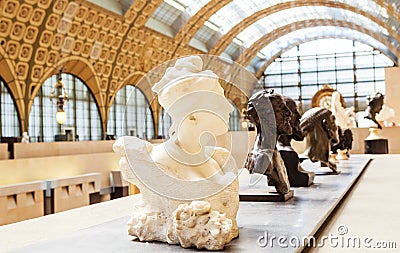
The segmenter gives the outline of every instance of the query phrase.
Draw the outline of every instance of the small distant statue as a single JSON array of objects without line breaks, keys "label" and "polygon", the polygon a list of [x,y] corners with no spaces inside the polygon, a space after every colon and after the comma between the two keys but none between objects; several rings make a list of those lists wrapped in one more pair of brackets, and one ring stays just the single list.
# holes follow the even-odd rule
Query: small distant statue
[{"label": "small distant statue", "polygon": [[329,161],[329,158],[331,143],[337,143],[338,141],[337,127],[335,123],[335,118],[330,110],[320,107],[315,107],[305,112],[302,117],[300,121],[300,126],[305,135],[306,141],[306,150],[303,154],[304,158],[309,158],[313,162],[321,162],[321,165],[329,167],[333,172],[338,173],[337,169],[335,164]]},{"label": "small distant statue", "polygon": [[276,147],[276,143],[280,135],[292,135],[292,128],[289,121],[291,117],[291,113],[282,96],[270,90],[261,90],[253,95],[249,100],[246,114],[250,123],[254,124],[257,130],[257,134],[255,143],[253,149],[248,156],[245,166],[251,174],[256,173],[263,174],[267,176],[269,184],[275,186],[276,191],[280,194],[287,194],[290,190],[290,185],[284,162]]},{"label": "small distant statue", "polygon": [[277,148],[284,161],[288,176],[289,180],[291,186],[298,187],[308,186],[312,184],[314,179],[315,174],[313,172],[309,172],[303,169],[300,164],[298,155],[291,145],[291,140],[300,141],[304,141],[304,136],[303,132],[300,127],[300,120],[301,116],[298,111],[296,103],[292,98],[284,96],[284,100],[291,112],[290,124],[292,128],[292,135],[281,135],[278,140]]},{"label": "small distant statue", "polygon": [[23,132],[22,136],[21,143],[28,143],[31,141],[29,140],[30,138],[27,132]]},{"label": "small distant statue", "polygon": [[336,143],[331,143],[331,153],[336,154],[337,154],[338,150],[344,150],[344,134],[341,127],[339,126],[337,126],[338,130],[337,129],[338,135],[338,139],[340,140]]},{"label": "small distant statue", "polygon": [[337,156],[338,159],[342,159],[343,158],[345,160],[349,158],[350,156],[350,149],[351,151],[354,138],[353,140],[353,134],[351,130],[352,129],[345,129],[343,133],[344,139],[343,148],[344,148],[342,153],[340,149],[339,152],[338,150],[339,156]]},{"label": "small distant statue", "polygon": [[382,127],[378,121],[376,120],[376,116],[382,109],[382,107],[384,103],[384,95],[379,92],[378,91],[375,95],[367,97],[367,107],[365,111],[365,115],[364,118],[368,119],[374,122],[379,129],[382,129]]},{"label": "small distant statue", "polygon": [[334,91],[332,94],[332,99],[331,108],[326,108],[331,110],[333,116],[335,116],[335,121],[336,125],[342,127],[343,129],[348,128],[356,128],[357,126],[355,116],[354,107],[344,108],[342,105],[340,92]]},{"label": "small distant statue", "polygon": [[339,142],[337,143],[332,143],[331,146],[331,154],[332,152],[334,158],[331,160],[348,160],[350,155],[349,155],[351,148],[352,150],[353,136],[352,131],[349,129],[342,130],[342,129],[339,125],[338,128],[338,132]]},{"label": "small distant statue", "polygon": [[[382,106],[382,110],[376,115],[376,120],[379,122],[383,122],[384,126],[386,127],[390,127],[391,124],[389,123],[393,123],[390,121],[395,117],[395,113],[394,109],[393,109],[385,104]],[[393,124],[392,125],[393,127]]]}]

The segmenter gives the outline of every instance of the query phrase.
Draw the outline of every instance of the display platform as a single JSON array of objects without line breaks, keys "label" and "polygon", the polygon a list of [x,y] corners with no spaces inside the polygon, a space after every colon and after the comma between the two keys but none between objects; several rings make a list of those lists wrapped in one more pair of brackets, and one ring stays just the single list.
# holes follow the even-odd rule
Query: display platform
[{"label": "display platform", "polygon": [[[360,156],[352,155],[349,161],[341,161],[339,168],[343,172],[339,175],[316,177],[313,186],[296,188],[295,197],[286,202],[241,202],[237,218],[240,231],[240,236],[225,247],[224,252],[257,252],[261,251],[274,252],[299,252],[303,249],[302,245],[295,247],[279,247],[277,238],[284,236],[287,245],[290,238],[301,238],[314,235],[351,187],[370,162],[369,156],[362,155]],[[121,218],[85,229],[80,230],[61,237],[23,248],[11,252],[49,253],[76,252],[95,252],[99,253],[118,252],[130,253],[145,252],[179,252],[198,251],[194,249],[184,249],[179,246],[156,242],[140,242],[127,235],[127,223],[129,216]],[[310,171],[317,170],[316,164],[304,164],[303,168]]]},{"label": "display platform", "polygon": [[247,189],[239,192],[239,197],[240,201],[247,202],[283,202],[287,201],[293,197],[294,195],[294,191],[292,190],[285,194],[280,194],[275,191],[269,191],[266,189],[262,190],[256,189]]}]

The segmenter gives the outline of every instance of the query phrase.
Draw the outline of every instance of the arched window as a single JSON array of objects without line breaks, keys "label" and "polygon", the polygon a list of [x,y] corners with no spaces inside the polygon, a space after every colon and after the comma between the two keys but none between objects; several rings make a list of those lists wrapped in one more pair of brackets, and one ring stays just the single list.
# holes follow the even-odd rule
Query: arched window
[{"label": "arched window", "polygon": [[379,51],[367,45],[354,41],[342,39],[320,39],[299,45],[286,52],[269,65],[264,74],[264,82],[261,83],[267,88],[273,88],[276,92],[290,97],[299,102],[299,109],[304,112],[310,108],[312,96],[327,83],[337,90],[343,95],[346,107],[354,106],[356,112],[365,110],[366,104],[366,97],[378,91],[385,93],[385,73],[384,68],[388,66],[393,66],[393,62],[387,57]]},{"label": "arched window", "polygon": [[152,112],[148,101],[144,94],[136,86],[128,85],[119,90],[110,109],[108,120],[107,133],[119,137],[127,135],[135,136],[146,139],[154,138],[154,122]]},{"label": "arched window", "polygon": [[70,74],[62,73],[62,81],[66,89],[69,99],[68,103],[63,107],[67,115],[67,120],[63,125],[59,125],[56,121],[57,106],[52,103],[49,97],[57,81],[57,75],[54,75],[45,81],[34,100],[30,114],[29,127],[29,133],[31,141],[35,142],[45,142],[54,141],[56,135],[64,135],[66,130],[73,131],[77,140],[102,140],[102,132],[101,121],[99,111],[93,95],[84,83],[78,78]]},{"label": "arched window", "polygon": [[21,135],[20,130],[20,124],[17,111],[14,100],[9,92],[7,87],[4,81],[0,78],[1,93],[0,96],[0,113],[1,111],[0,118],[0,137],[17,137]]},{"label": "arched window", "polygon": [[241,114],[238,109],[234,104],[232,104],[234,108],[234,112],[233,110],[230,114],[229,123],[229,130],[232,131],[240,131],[241,126],[240,124],[241,118]]}]

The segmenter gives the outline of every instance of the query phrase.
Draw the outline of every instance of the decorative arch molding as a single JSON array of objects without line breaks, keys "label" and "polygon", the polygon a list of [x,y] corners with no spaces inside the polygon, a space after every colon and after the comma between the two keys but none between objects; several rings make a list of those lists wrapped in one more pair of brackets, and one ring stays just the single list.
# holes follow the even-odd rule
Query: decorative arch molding
[{"label": "decorative arch molding", "polygon": [[400,36],[394,31],[384,22],[371,14],[362,10],[356,10],[354,6],[347,4],[330,0],[322,2],[317,2],[317,4],[315,0],[305,0],[301,1],[293,1],[281,3],[259,11],[248,17],[243,20],[231,29],[229,32],[222,36],[210,51],[209,53],[218,55],[222,53],[229,45],[236,36],[241,32],[259,20],[277,12],[289,9],[296,7],[311,6],[322,6],[327,7],[338,8],[351,11],[361,15],[369,19],[388,30],[390,35],[391,35],[400,41]]},{"label": "decorative arch molding", "polygon": [[[247,66],[250,62],[260,50],[273,41],[282,36],[295,30],[312,27],[323,26],[332,26],[348,28],[355,30],[368,35],[374,38],[377,34],[364,27],[355,24],[351,22],[336,20],[333,26],[331,20],[323,19],[313,19],[309,20],[300,21],[286,25],[275,30],[265,35],[255,42],[240,55],[236,61],[237,62],[242,65]],[[390,50],[392,45],[388,45],[386,40],[383,44],[387,45]]]},{"label": "decorative arch molding", "polygon": [[[306,39],[300,40],[294,44],[289,45],[289,46],[278,51],[270,58],[264,63],[262,65],[257,71],[256,74],[256,78],[259,79],[267,68],[274,60],[287,51],[296,46],[307,42],[320,39],[331,38],[347,39],[351,40],[355,40],[353,37],[349,36],[340,36],[326,35],[322,35],[324,36],[319,36],[311,37]],[[363,40],[357,40],[355,41],[369,45],[367,41]],[[397,64],[397,59],[387,56],[396,64]]]}]

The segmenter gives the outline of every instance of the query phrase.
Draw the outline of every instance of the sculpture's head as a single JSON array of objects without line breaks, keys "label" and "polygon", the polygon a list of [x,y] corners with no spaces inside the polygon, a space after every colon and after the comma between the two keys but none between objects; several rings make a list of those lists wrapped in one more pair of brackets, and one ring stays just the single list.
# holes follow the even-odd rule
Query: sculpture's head
[{"label": "sculpture's head", "polygon": [[203,64],[202,59],[198,56],[191,56],[178,59],[173,67],[168,68],[161,80],[153,86],[152,90],[158,94],[158,100],[160,104],[171,117],[173,123],[170,130],[170,135],[178,134],[178,136],[199,136],[205,132],[210,132],[216,136],[226,133],[228,129],[229,113],[233,111],[233,107],[225,97],[223,89],[219,83],[218,78],[212,71],[206,70],[202,70]]},{"label": "sculpture's head", "polygon": [[[266,128],[270,126],[276,125],[276,135],[288,135],[292,134],[292,128],[290,125],[291,113],[284,100],[283,96],[273,92],[273,90],[261,90],[253,95],[249,100],[248,105],[247,112],[247,116],[250,122],[254,124],[258,127],[260,127],[262,123]],[[272,116],[271,118],[271,114],[275,116],[275,122],[271,122]]]},{"label": "sculpture's head", "polygon": [[297,141],[301,141],[304,139],[304,135],[303,132],[300,127],[300,122],[301,116],[297,109],[297,105],[295,101],[292,98],[285,96],[284,99],[287,106],[291,112],[291,116],[290,123],[292,129],[292,133],[291,138],[292,138]]},{"label": "sculpture's head", "polygon": [[381,111],[382,107],[384,103],[384,95],[379,92],[378,91],[375,95],[367,97],[367,105],[370,109],[371,114],[373,114],[373,116]]},{"label": "sculpture's head", "polygon": [[[332,143],[337,143],[338,141],[337,125],[335,123],[335,118],[330,110],[320,107],[315,107],[305,112],[301,118],[300,122],[300,126],[305,135],[309,134],[311,132],[315,129],[319,127],[323,129],[323,133],[325,133],[326,138]],[[324,143],[323,136],[316,137],[320,143]],[[325,144],[329,146],[329,141]]]}]

